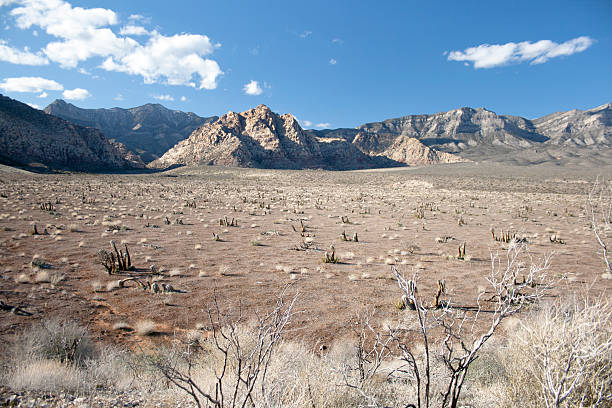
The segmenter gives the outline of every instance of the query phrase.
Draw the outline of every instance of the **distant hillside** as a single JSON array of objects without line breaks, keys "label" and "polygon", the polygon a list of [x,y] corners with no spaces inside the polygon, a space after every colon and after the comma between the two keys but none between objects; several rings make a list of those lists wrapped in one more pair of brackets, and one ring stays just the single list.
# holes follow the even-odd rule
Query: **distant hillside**
[{"label": "distant hillside", "polygon": [[523,165],[551,162],[562,164],[571,162],[606,161],[612,157],[609,153],[612,142],[612,104],[608,104],[585,111],[575,110],[552,114],[535,120],[531,120],[516,116],[499,115],[483,108],[462,108],[430,115],[411,115],[379,122],[365,124],[353,129],[340,129],[319,131],[311,130],[306,132],[317,137],[336,137],[349,141],[366,154],[383,154],[392,158],[392,151],[404,137],[417,139],[425,145],[441,152],[450,153],[468,160],[510,162]]},{"label": "distant hillside", "polygon": [[357,145],[341,137],[331,137],[304,132],[292,114],[277,115],[264,105],[254,108],[241,113],[230,112],[214,122],[205,125],[194,131],[189,138],[179,143],[157,160],[150,163],[150,167],[164,168],[173,165],[196,165],[200,164],[268,168],[320,168],[341,170],[399,166],[407,164],[430,164],[463,161],[449,153],[436,152],[415,139],[406,138],[389,149],[369,152],[365,152]]},{"label": "distant hillside", "polygon": [[120,170],[144,168],[144,163],[136,156],[122,145],[111,143],[99,130],[79,126],[67,121],[45,113],[13,99],[0,95],[0,162],[4,164],[31,167],[37,167],[44,166],[53,169],[59,169],[85,171]]},{"label": "distant hillside", "polygon": [[217,119],[217,117],[203,118],[194,114],[168,109],[158,104],[150,104],[128,109],[117,108],[107,109],[83,109],[61,100],[56,100],[43,110],[47,113],[65,119],[82,126],[93,127],[102,131],[107,138],[124,144],[141,157],[144,162],[149,162],[159,157],[181,140],[185,139],[198,127]]}]

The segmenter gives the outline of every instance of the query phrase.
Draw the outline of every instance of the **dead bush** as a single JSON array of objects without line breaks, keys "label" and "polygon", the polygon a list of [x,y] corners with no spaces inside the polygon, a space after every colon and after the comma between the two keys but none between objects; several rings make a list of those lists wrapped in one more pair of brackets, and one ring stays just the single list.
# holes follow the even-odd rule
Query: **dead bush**
[{"label": "dead bush", "polygon": [[523,406],[527,400],[534,406],[559,407],[608,407],[612,402],[612,314],[612,306],[609,301],[602,299],[592,300],[587,298],[580,301],[574,300],[557,301],[545,307],[537,313],[522,321],[520,329],[510,337],[504,360],[507,373],[506,377],[508,406],[519,403]]}]

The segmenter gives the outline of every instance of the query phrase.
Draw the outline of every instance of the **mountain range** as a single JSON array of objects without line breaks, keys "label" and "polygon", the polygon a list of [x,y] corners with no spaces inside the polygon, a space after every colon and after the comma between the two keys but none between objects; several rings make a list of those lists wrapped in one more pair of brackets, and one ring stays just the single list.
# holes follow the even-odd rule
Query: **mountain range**
[{"label": "mountain range", "polygon": [[229,112],[214,122],[204,125],[192,133],[188,139],[180,142],[161,157],[149,164],[150,167],[163,168],[175,165],[196,165],[200,164],[266,168],[320,168],[338,170],[373,168],[420,164],[447,163],[463,161],[460,157],[447,153],[434,151],[414,138],[399,136],[387,148],[365,150],[354,138],[352,142],[344,138],[332,135],[303,130],[294,116],[290,114],[279,115],[273,112],[265,104],[241,113]]},{"label": "mountain range", "polygon": [[97,129],[83,127],[43,112],[13,99],[0,95],[0,163],[43,170],[49,169],[87,171],[106,171],[144,169],[144,163],[135,155],[119,142],[111,142]]},{"label": "mountain range", "polygon": [[533,120],[526,119],[518,116],[499,115],[483,108],[474,109],[466,107],[430,115],[411,115],[384,121],[364,124],[354,129],[341,129],[318,131],[308,131],[315,135],[329,137],[340,137],[356,145],[361,150],[369,154],[381,153],[393,146],[399,138],[406,137],[418,139],[421,143],[438,151],[454,154],[466,160],[481,161],[513,161],[519,164],[534,164],[546,161],[571,162],[573,156],[589,156],[595,159],[610,160],[609,148],[612,144],[612,104],[609,103],[586,111],[576,110],[555,113]]},{"label": "mountain range", "polygon": [[147,163],[158,158],[177,143],[190,135],[197,128],[218,118],[216,117],[201,117],[193,113],[171,110],[159,104],[147,104],[142,106],[126,109],[116,107],[109,109],[83,109],[59,99],[53,102],[44,109],[46,113],[56,116],[82,126],[99,129],[108,139],[122,143],[129,149],[139,155],[142,160]]},{"label": "mountain range", "polygon": [[201,127],[158,159],[149,164],[150,167],[162,168],[174,165],[196,165],[200,164],[274,168],[321,168],[339,170],[476,161],[492,161],[526,165],[548,162],[558,164],[583,164],[587,162],[609,164],[612,158],[612,103],[584,111],[577,110],[555,113],[535,120],[531,120],[516,116],[500,115],[483,108],[463,108],[431,115],[412,115],[362,125],[354,129],[316,130],[303,130],[291,114],[277,115],[264,105],[241,113],[230,112],[217,120]]},{"label": "mountain range", "polygon": [[46,114],[3,96],[0,111],[0,161],[21,164],[34,160],[54,168],[83,168],[87,163],[93,168],[142,168],[145,161],[150,168],[161,169],[177,165],[211,165],[292,169],[315,168],[343,170],[450,163],[466,161],[507,163],[525,165],[544,163],[593,165],[612,164],[612,104],[608,103],[593,109],[559,112],[531,120],[517,116],[500,115],[483,108],[461,108],[429,115],[411,115],[361,125],[355,128],[304,130],[292,114],[276,114],[264,104],[240,113],[230,112],[220,117],[204,117],[169,109],[157,104],[149,104],[129,109],[82,109],[58,99],[45,109]]}]

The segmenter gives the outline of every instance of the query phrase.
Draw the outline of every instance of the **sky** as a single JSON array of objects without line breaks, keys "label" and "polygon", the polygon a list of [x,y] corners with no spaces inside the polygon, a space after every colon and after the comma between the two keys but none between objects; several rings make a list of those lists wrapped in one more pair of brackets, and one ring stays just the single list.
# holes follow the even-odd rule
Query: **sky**
[{"label": "sky", "polygon": [[500,114],[517,115],[532,119],[557,111],[592,108],[612,101],[612,1],[375,1],[239,1],[175,0],[168,2],[133,0],[0,0],[0,93],[42,109],[57,98],[85,108],[135,107],[151,102],[208,117],[267,104],[274,112],[294,114],[305,128],[355,127],[361,124],[412,114],[436,113],[466,106],[486,108]]}]

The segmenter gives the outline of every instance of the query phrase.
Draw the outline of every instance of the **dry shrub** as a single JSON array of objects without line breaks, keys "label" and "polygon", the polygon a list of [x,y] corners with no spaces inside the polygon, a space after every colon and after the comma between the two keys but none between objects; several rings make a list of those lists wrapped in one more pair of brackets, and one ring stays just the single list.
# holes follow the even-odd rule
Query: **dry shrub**
[{"label": "dry shrub", "polygon": [[20,361],[35,360],[56,360],[65,363],[80,365],[86,360],[95,357],[95,348],[93,343],[90,338],[86,328],[80,326],[75,322],[56,319],[52,319],[40,323],[29,328],[22,334],[16,338],[13,352],[16,359]]},{"label": "dry shrub", "polygon": [[586,299],[582,300],[558,301],[546,306],[536,315],[523,321],[520,330],[510,337],[507,351],[503,358],[506,369],[506,398],[508,406],[516,404],[527,407],[568,407],[579,406],[600,407],[609,406],[612,402],[612,319],[612,306],[609,301],[601,299],[594,300]]},{"label": "dry shrub", "polygon": [[86,329],[71,321],[51,320],[30,327],[14,339],[11,368],[2,374],[2,381],[16,391],[26,390],[54,392],[71,392],[79,394],[91,393],[101,389],[125,389],[132,385],[134,379],[129,355],[117,349],[109,347],[95,348]]}]

